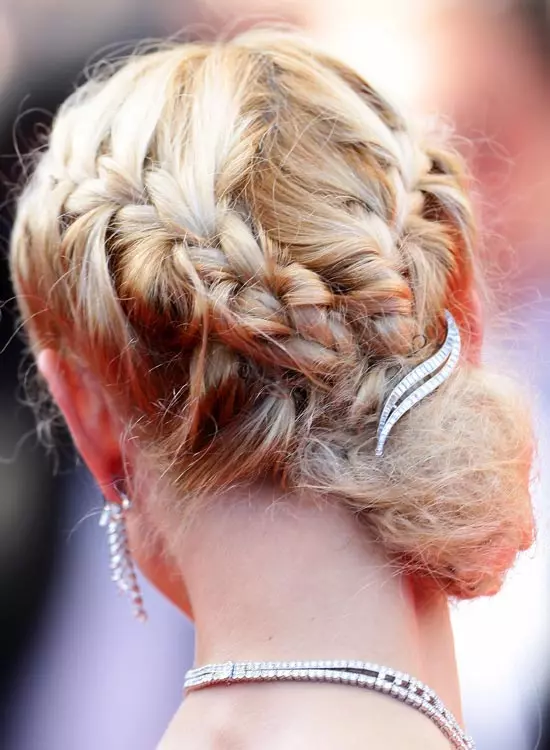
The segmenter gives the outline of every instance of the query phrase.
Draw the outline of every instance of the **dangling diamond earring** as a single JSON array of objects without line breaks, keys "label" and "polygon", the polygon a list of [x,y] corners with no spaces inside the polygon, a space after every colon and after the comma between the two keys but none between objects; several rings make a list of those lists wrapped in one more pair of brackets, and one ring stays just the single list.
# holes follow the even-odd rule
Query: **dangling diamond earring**
[{"label": "dangling diamond earring", "polygon": [[141,591],[137,580],[134,563],[130,553],[126,525],[126,514],[133,504],[124,492],[118,490],[120,498],[120,503],[105,500],[102,514],[99,523],[100,527],[106,527],[109,548],[111,579],[116,585],[120,593],[128,597],[132,605],[134,616],[139,620],[143,622],[147,620],[147,614],[144,608]]}]

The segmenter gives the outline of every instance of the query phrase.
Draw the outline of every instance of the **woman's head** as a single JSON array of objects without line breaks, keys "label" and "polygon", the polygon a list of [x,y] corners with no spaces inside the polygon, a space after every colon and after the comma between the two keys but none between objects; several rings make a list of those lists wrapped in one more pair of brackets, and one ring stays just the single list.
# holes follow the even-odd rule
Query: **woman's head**
[{"label": "woman's head", "polygon": [[[89,82],[64,105],[19,205],[12,245],[12,266],[21,308],[35,354],[54,350],[62,364],[63,389],[52,388],[71,425],[70,402],[80,379],[98,393],[115,425],[111,456],[122,455],[131,485],[143,470],[169,488],[170,502],[155,510],[153,497],[143,500],[164,529],[185,524],[201,503],[235,485],[268,480],[345,504],[365,522],[365,527],[404,568],[434,579],[450,593],[467,597],[496,589],[506,568],[532,533],[528,483],[531,433],[519,406],[478,364],[473,220],[461,160],[433,136],[423,135],[353,71],[288,35],[257,31],[226,43],[181,45],[133,58],[105,79]],[[383,458],[375,458],[376,427],[381,405],[398,375],[432,354],[440,346],[446,307],[455,314],[468,341],[468,355],[448,383],[404,418],[391,434]],[[114,479],[122,467],[103,461],[102,475]]]}]

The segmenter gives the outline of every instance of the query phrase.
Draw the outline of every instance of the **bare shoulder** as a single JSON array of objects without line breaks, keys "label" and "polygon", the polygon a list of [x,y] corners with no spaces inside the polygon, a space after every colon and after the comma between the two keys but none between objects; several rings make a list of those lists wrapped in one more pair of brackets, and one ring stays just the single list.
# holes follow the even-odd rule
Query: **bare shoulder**
[{"label": "bare shoulder", "polygon": [[448,742],[435,726],[423,716],[404,705],[388,700],[386,696],[343,690],[337,686],[320,686],[308,685],[306,690],[295,684],[291,690],[278,690],[278,686],[265,686],[263,691],[248,691],[245,686],[199,692],[184,701],[156,750],[282,750],[396,750],[450,750]]}]

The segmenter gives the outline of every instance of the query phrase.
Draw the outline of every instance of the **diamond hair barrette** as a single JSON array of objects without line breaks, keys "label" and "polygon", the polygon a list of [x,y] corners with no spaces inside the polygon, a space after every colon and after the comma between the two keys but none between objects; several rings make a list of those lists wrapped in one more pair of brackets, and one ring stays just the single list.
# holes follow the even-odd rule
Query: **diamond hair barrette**
[{"label": "diamond hair barrette", "polygon": [[390,393],[383,406],[378,425],[377,434],[376,456],[382,456],[385,444],[392,429],[395,425],[414,405],[433,392],[443,383],[447,380],[458,364],[461,348],[460,332],[455,320],[450,312],[446,310],[445,315],[447,326],[446,338],[440,349],[431,357],[416,367],[401,380]]}]

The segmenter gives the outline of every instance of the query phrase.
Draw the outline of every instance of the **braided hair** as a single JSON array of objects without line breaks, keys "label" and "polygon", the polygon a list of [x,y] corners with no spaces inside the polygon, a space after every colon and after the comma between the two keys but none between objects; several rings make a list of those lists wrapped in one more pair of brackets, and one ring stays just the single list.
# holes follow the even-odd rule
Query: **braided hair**
[{"label": "braided hair", "polygon": [[308,490],[348,506],[403,569],[433,579],[451,595],[468,596],[495,591],[518,550],[530,541],[531,515],[527,480],[530,458],[530,425],[506,387],[478,366],[466,363],[441,390],[401,421],[382,461],[374,456],[377,417],[382,401],[398,374],[434,353],[441,340],[444,308],[452,308],[467,334],[466,299],[475,286],[475,231],[463,161],[434,135],[425,135],[351,69],[315,50],[296,37],[272,31],[255,31],[223,43],[178,45],[132,58],[108,77],[92,80],[67,101],[56,118],[48,145],[19,201],[11,258],[21,311],[35,351],[52,345],[97,377],[150,465],[176,489],[173,509],[180,524],[205,495],[270,477],[292,490]]}]

